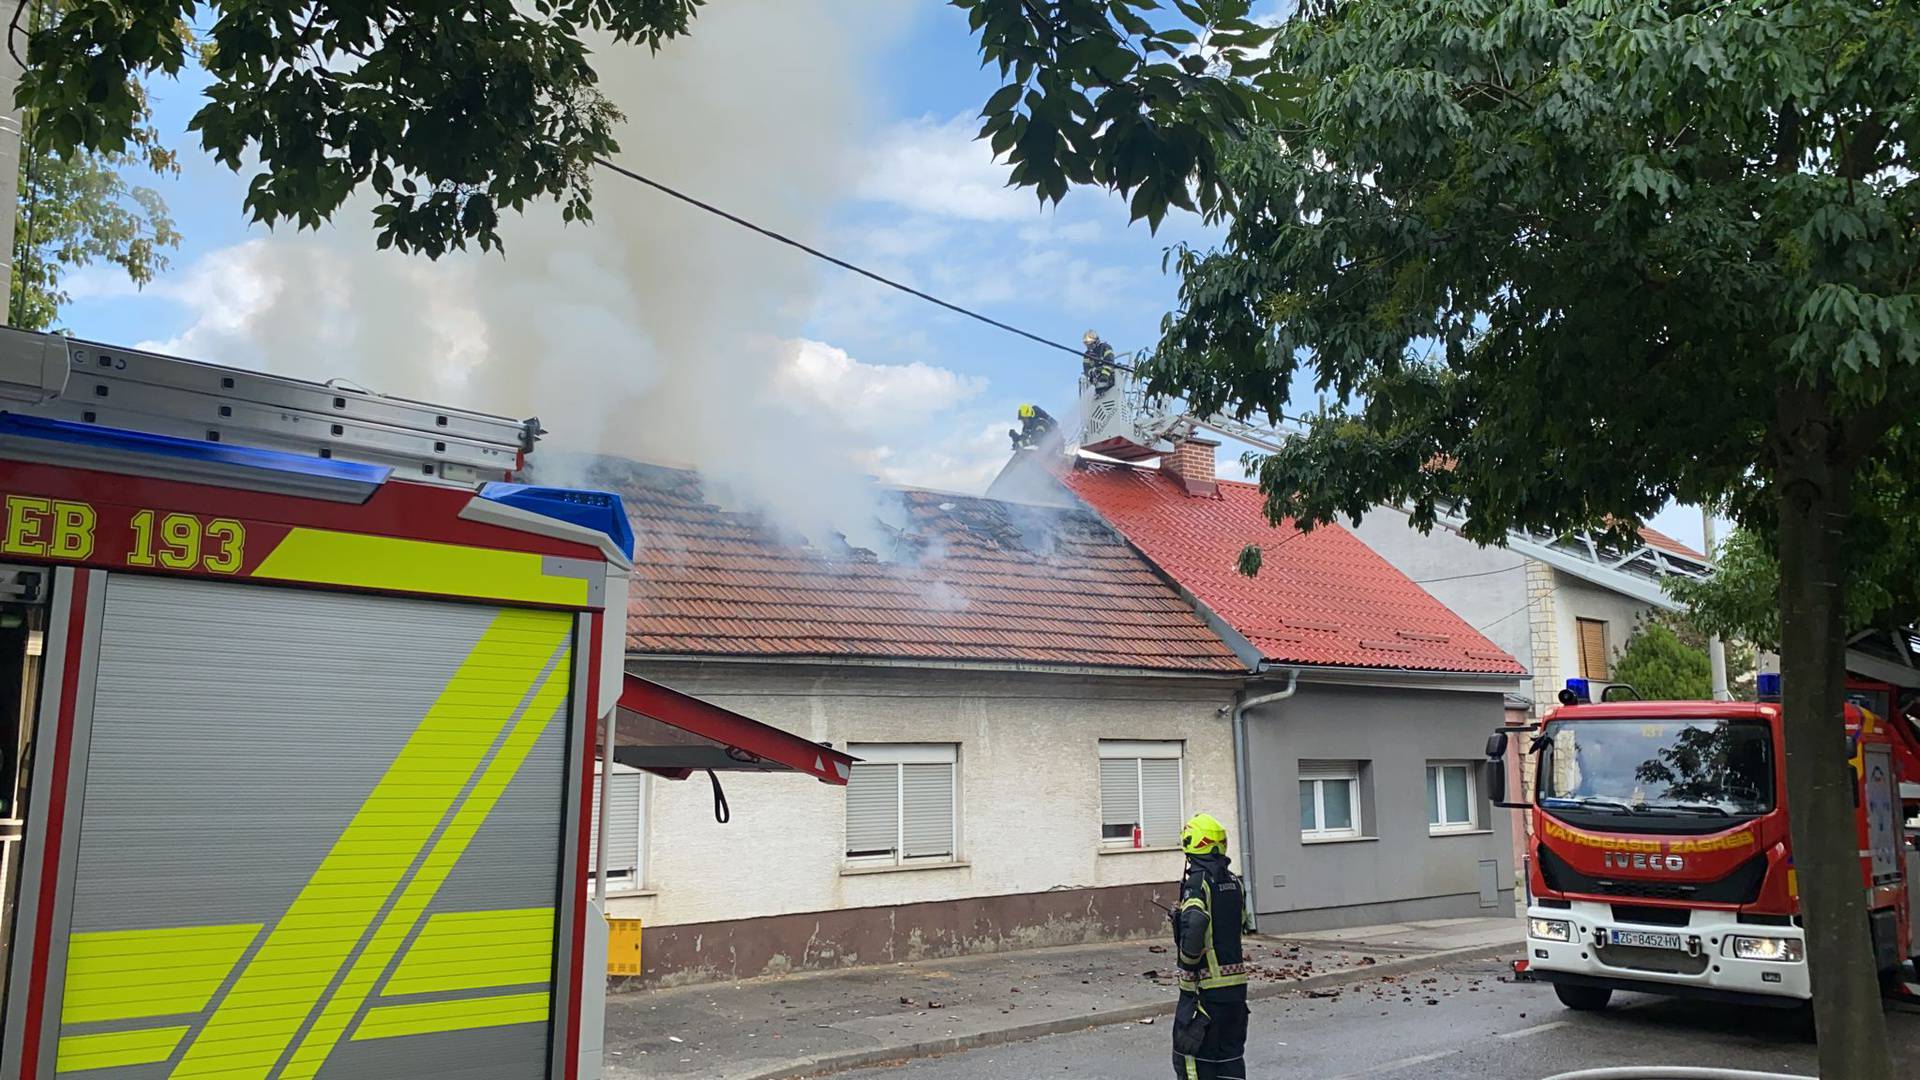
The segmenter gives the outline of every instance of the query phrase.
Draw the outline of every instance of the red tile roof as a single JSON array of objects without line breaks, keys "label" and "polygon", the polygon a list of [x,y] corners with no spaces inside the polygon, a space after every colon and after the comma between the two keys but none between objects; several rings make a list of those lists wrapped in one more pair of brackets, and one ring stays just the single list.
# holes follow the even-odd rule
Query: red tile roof
[{"label": "red tile roof", "polygon": [[1707,562],[1705,555],[1674,538],[1651,528],[1641,524],[1638,531],[1643,542],[1649,546],[1664,550],[1700,562]]},{"label": "red tile roof", "polygon": [[910,490],[897,492],[907,526],[895,536],[898,557],[885,560],[853,547],[831,554],[783,539],[754,515],[723,510],[708,502],[696,473],[652,466],[602,463],[594,481],[622,494],[638,538],[629,609],[627,647],[630,653],[1005,662],[1201,672],[1245,672],[1246,666],[1152,567],[1090,512]]},{"label": "red tile roof", "polygon": [[[1523,667],[1345,529],[1333,524],[1303,534],[1288,524],[1275,528],[1264,518],[1262,494],[1251,484],[1221,481],[1214,497],[1188,497],[1157,469],[1082,461],[1062,478],[1069,489],[1133,542],[1139,549],[1274,662],[1458,672],[1524,674]],[[1238,554],[1249,541],[1264,547],[1264,566],[1256,578],[1247,578],[1237,571]]]}]

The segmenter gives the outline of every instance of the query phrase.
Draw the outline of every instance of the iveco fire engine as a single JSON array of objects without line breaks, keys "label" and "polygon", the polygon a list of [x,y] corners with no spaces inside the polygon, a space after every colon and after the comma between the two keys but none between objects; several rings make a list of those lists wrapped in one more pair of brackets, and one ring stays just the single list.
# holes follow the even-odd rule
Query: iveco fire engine
[{"label": "iveco fire engine", "polygon": [[[1603,1009],[1616,989],[1793,1008],[1812,996],[1789,833],[1778,676],[1763,676],[1759,703],[1634,700],[1629,687],[1572,679],[1531,739],[1538,765],[1532,803],[1506,803],[1531,815],[1531,851],[1527,860],[1527,956],[1514,965],[1518,975],[1552,983],[1562,1003],[1577,1010]],[[1855,780],[1862,886],[1868,892],[1875,957],[1891,985],[1913,953],[1920,857],[1903,840],[1901,780],[1920,780],[1920,742],[1904,717],[1884,717],[1849,702],[1844,713]],[[1506,731],[1489,741],[1488,788],[1504,804]]]}]

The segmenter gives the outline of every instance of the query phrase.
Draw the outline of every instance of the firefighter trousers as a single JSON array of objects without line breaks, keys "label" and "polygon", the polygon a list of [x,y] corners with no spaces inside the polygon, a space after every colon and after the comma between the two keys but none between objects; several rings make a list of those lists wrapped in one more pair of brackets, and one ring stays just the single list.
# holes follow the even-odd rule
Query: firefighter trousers
[{"label": "firefighter trousers", "polygon": [[1245,1080],[1247,1073],[1244,1056],[1250,1011],[1245,1001],[1203,1001],[1195,994],[1182,992],[1175,1016],[1173,1064],[1176,1080]]}]

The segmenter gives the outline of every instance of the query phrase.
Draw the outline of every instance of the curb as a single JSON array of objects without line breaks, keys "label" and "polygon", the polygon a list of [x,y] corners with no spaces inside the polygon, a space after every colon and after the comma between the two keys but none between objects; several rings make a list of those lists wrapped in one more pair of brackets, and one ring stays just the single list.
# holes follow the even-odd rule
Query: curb
[{"label": "curb", "polygon": [[[1172,999],[1151,1005],[1135,1006],[902,1045],[794,1060],[759,1072],[730,1076],[725,1080],[803,1080],[868,1067],[954,1053],[1169,1015]],[[1471,960],[1496,956],[1519,947],[1523,941],[1441,950],[1372,964],[1331,970],[1296,979],[1257,984],[1249,988],[1249,1000],[1262,1000],[1294,992],[1357,981],[1371,976],[1394,975],[1430,969],[1450,961]]]}]

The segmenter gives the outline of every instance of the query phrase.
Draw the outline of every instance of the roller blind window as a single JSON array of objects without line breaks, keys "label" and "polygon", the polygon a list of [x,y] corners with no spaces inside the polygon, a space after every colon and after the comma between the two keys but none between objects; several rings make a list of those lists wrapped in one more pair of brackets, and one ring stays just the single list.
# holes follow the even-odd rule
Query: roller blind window
[{"label": "roller blind window", "polygon": [[1100,744],[1099,772],[1102,846],[1113,848],[1177,846],[1184,817],[1182,744],[1178,742],[1139,742],[1105,741]]},{"label": "roller blind window", "polygon": [[958,862],[957,746],[953,744],[855,744],[849,751],[863,761],[852,767],[846,798],[846,860],[852,865]]}]

